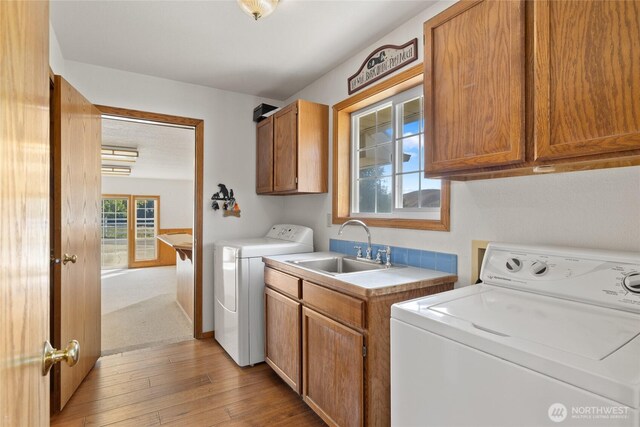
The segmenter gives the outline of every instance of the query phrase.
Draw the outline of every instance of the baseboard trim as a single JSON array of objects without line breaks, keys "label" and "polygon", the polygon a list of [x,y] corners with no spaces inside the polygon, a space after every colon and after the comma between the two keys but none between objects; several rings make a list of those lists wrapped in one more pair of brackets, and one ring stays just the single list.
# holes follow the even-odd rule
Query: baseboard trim
[{"label": "baseboard trim", "polygon": [[200,334],[195,338],[200,339],[206,339],[213,338],[214,336],[214,331],[207,331],[209,332],[204,332]]}]

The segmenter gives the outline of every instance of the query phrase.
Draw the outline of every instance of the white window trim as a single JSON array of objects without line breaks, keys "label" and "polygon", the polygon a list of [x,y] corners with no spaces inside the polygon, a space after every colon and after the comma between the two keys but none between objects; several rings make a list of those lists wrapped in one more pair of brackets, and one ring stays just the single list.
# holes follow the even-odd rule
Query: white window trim
[{"label": "white window trim", "polygon": [[[399,125],[397,121],[401,120],[396,113],[398,105],[410,100],[423,96],[423,85],[419,85],[412,88],[351,113],[351,138],[350,142],[351,162],[351,170],[350,183],[352,198],[351,197],[350,215],[365,218],[372,218],[391,219],[398,218],[432,220],[440,220],[441,208],[397,208],[398,187],[397,178],[396,152],[397,148],[396,133]],[[388,105],[392,105],[392,112],[391,159],[392,170],[391,174],[392,188],[392,213],[365,213],[357,211],[359,200],[359,189],[357,183],[359,178],[358,157],[354,155],[357,151],[356,147],[359,143],[359,135],[358,118]],[[424,142],[424,129],[421,129],[420,136]],[[423,169],[418,170],[424,173]]]}]

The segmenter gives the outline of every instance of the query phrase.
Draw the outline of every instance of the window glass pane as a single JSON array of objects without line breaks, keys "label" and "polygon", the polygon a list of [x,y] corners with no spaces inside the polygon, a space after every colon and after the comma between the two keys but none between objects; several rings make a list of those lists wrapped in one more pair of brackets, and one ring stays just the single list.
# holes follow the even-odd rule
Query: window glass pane
[{"label": "window glass pane", "polygon": [[361,149],[369,147],[375,145],[374,139],[374,135],[376,132],[376,111],[360,117],[358,121],[359,137],[359,148]]},{"label": "window glass pane", "polygon": [[376,183],[376,179],[372,178],[368,179],[362,179],[358,181],[359,203],[359,212],[364,213],[374,213],[375,211]]},{"label": "window glass pane", "polygon": [[136,211],[135,254],[135,261],[142,261],[153,260],[157,258],[157,242],[156,238],[157,230],[156,218],[157,206],[157,199],[148,198],[140,198],[136,200]]},{"label": "window glass pane", "polygon": [[392,180],[391,176],[386,178],[382,178],[378,180],[378,184],[376,190],[376,213],[392,213]]},{"label": "window glass pane", "polygon": [[420,132],[421,116],[421,105],[420,98],[415,99],[402,104],[402,116],[401,120],[402,132],[402,136],[416,135]]},{"label": "window glass pane", "polygon": [[419,88],[414,88],[407,92],[390,98],[365,111],[364,115],[357,116],[363,112],[353,114],[352,124],[356,140],[352,144],[353,167],[353,211],[372,214],[394,214],[395,210],[408,209],[406,215],[412,216],[411,210],[440,208],[440,180],[424,179],[424,125],[423,108],[424,102]]},{"label": "window glass pane", "polygon": [[376,177],[375,156],[375,148],[374,149],[362,150],[358,152],[358,158],[359,178]]},{"label": "window glass pane", "polygon": [[441,202],[441,180],[435,179],[430,179],[422,177],[421,180],[421,188],[420,207],[425,208],[440,208]]},{"label": "window glass pane", "polygon": [[397,171],[398,173],[419,171],[421,166],[420,157],[420,140],[419,136],[413,136],[399,140],[397,144],[398,150],[398,164]]},{"label": "window glass pane", "polygon": [[390,142],[392,138],[393,133],[392,124],[392,106],[390,105],[387,107],[377,111],[377,129],[376,138],[379,143]]},{"label": "window glass pane", "polygon": [[392,157],[391,153],[392,147],[391,143],[388,143],[376,148],[376,170],[377,176],[388,176],[392,175]]},{"label": "window glass pane", "polygon": [[420,173],[412,173],[410,174],[405,174],[396,176],[398,189],[401,196],[401,201],[400,208],[419,208]]},{"label": "window glass pane", "polygon": [[127,220],[127,211],[128,199],[103,199],[102,204],[102,220],[101,259],[101,267],[106,269],[111,268],[126,268],[128,265],[128,244],[127,235],[128,229]]}]

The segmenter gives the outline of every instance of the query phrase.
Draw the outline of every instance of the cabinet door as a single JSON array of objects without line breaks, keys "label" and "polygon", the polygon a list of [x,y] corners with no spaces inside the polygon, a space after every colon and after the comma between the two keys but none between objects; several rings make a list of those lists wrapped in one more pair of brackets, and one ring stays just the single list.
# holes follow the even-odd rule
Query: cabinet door
[{"label": "cabinet door", "polygon": [[550,159],[599,154],[640,148],[640,1],[612,1],[586,0],[582,1],[535,1],[534,6],[534,41],[535,119],[534,135],[536,159]]},{"label": "cabinet door", "polygon": [[301,325],[301,304],[276,292],[269,288],[265,288],[265,359],[268,365],[272,367],[277,374],[299,394],[301,393],[300,373],[301,369],[300,347]]},{"label": "cabinet door", "polygon": [[343,426],[363,426],[363,389],[364,383],[363,348],[364,340],[361,334],[303,306],[303,397],[306,403],[330,425]]},{"label": "cabinet door", "polygon": [[273,146],[274,142],[273,125],[273,115],[257,124],[256,147],[256,193],[261,194],[273,192]]},{"label": "cabinet door", "polygon": [[296,177],[297,179],[297,145],[298,141],[297,134],[297,104],[293,103],[274,115],[274,190],[277,192],[284,192],[295,191],[297,188]]},{"label": "cabinet door", "polygon": [[424,24],[425,44],[424,102],[425,116],[425,163],[427,173],[433,173],[503,165],[524,161],[524,1],[487,1],[461,2],[451,7]]}]

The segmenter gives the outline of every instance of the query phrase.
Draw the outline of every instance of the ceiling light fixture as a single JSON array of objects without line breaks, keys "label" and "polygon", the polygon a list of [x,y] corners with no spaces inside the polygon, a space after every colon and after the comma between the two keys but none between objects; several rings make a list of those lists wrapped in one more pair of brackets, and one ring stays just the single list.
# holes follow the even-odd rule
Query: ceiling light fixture
[{"label": "ceiling light fixture", "polygon": [[101,154],[102,160],[120,161],[131,162],[135,162],[139,155],[138,151],[134,149],[130,148],[122,147],[114,147],[102,146],[101,150]]},{"label": "ceiling light fixture", "polygon": [[102,174],[105,175],[115,175],[126,176],[130,175],[131,171],[131,167],[119,166],[102,165],[101,170]]},{"label": "ceiling light fixture", "polygon": [[237,0],[238,3],[241,9],[250,16],[251,16],[256,20],[269,15],[274,11],[280,0]]}]

